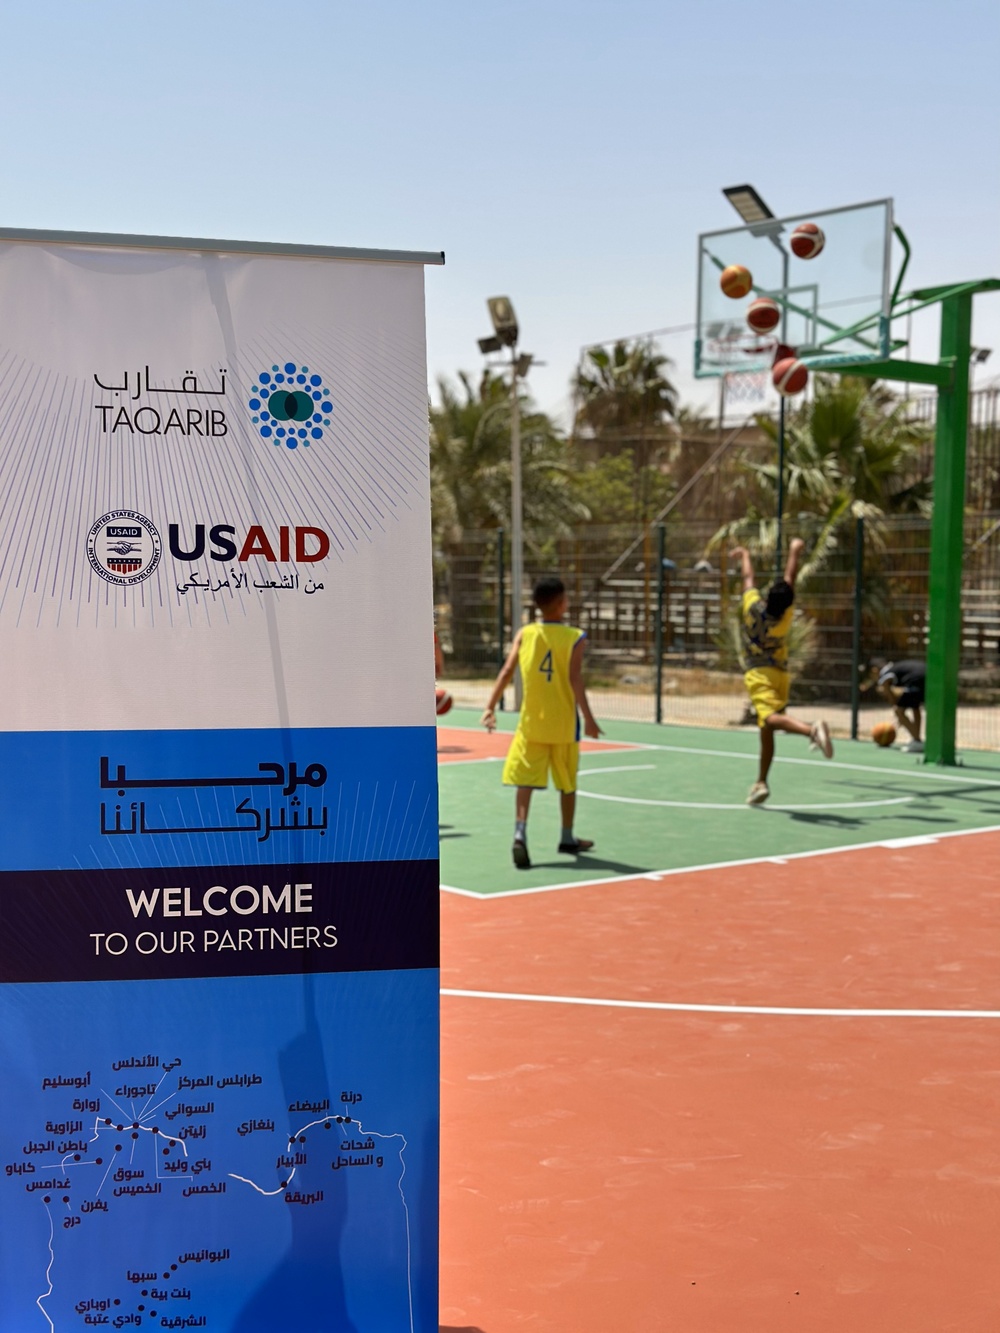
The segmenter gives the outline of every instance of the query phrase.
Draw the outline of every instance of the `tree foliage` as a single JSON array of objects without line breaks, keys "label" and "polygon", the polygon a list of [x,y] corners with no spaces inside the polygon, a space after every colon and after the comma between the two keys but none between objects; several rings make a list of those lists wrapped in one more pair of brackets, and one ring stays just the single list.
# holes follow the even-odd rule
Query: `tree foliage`
[{"label": "tree foliage", "polygon": [[[812,549],[803,577],[828,562],[844,544],[845,528],[854,517],[864,516],[876,541],[881,519],[891,516],[929,513],[931,487],[928,478],[918,475],[918,457],[930,434],[927,425],[907,419],[905,403],[881,386],[858,377],[818,377],[813,400],[786,421],[784,515],[809,542]],[[773,549],[778,476],[777,450],[768,462],[747,462],[738,481],[747,497],[746,516],[721,528],[712,541],[734,540],[758,550]],[[759,418],[760,428],[777,444],[777,425],[769,418]]]},{"label": "tree foliage", "polygon": [[[510,526],[512,400],[508,383],[487,371],[476,387],[467,373],[459,372],[457,387],[445,378],[438,380],[439,402],[430,409],[432,512],[436,546],[443,549],[460,541],[465,531]],[[519,385],[521,464],[525,542],[542,542],[590,516],[573,491],[567,442],[547,415],[535,409],[529,397]]]},{"label": "tree foliage", "polygon": [[637,467],[631,450],[622,453],[604,456],[592,464],[582,467],[576,474],[574,480],[575,493],[597,523],[641,525],[651,520],[669,501],[677,488],[670,474],[655,466]]},{"label": "tree foliage", "polygon": [[638,468],[649,466],[655,452],[670,441],[665,429],[677,411],[677,393],[666,374],[671,363],[667,357],[659,353],[651,340],[640,339],[633,342],[619,341],[609,350],[605,347],[593,347],[586,352],[583,363],[574,376],[573,389],[577,407],[574,426],[575,434],[596,441],[600,454],[631,449]]}]

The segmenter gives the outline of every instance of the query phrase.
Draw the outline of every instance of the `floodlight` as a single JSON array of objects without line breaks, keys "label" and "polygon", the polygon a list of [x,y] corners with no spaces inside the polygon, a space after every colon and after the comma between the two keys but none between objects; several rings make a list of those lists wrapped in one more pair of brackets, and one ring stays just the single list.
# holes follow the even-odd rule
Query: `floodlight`
[{"label": "floodlight", "polygon": [[776,238],[781,235],[784,229],[773,213],[764,202],[753,186],[746,184],[734,187],[723,188],[724,194],[754,235],[769,236],[775,244],[779,244]]},{"label": "floodlight", "polygon": [[745,222],[749,224],[772,220],[776,217],[761,198],[752,185],[745,184],[740,186],[724,188],[723,193]]},{"label": "floodlight", "polygon": [[512,304],[508,297],[501,296],[488,299],[487,303],[496,336],[502,345],[513,346],[517,343],[519,329]]},{"label": "floodlight", "polygon": [[478,345],[480,350],[484,355],[500,351],[502,346],[500,339],[492,335],[478,340]]},{"label": "floodlight", "polygon": [[533,356],[529,353],[523,353],[516,358],[514,365],[515,377],[522,378],[526,377],[533,362]]},{"label": "floodlight", "polygon": [[971,351],[971,359],[974,364],[983,364],[988,360],[992,353],[992,349],[988,348],[973,348]]}]

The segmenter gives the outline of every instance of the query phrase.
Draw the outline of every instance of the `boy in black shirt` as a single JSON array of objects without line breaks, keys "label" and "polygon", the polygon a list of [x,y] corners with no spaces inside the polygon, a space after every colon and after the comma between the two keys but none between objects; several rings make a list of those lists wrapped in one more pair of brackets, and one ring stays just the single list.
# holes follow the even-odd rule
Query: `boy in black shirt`
[{"label": "boy in black shirt", "polygon": [[898,729],[905,729],[912,739],[901,748],[911,753],[922,753],[924,748],[921,738],[922,708],[925,699],[926,667],[924,662],[917,660],[905,660],[894,663],[877,657],[869,663],[869,677],[867,688],[875,687],[880,695],[893,706]]}]

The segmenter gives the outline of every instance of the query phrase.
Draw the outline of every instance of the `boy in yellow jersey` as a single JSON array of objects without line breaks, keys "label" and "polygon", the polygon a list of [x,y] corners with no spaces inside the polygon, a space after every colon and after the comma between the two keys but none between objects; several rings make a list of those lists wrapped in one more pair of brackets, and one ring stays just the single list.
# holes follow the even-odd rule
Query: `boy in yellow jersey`
[{"label": "boy in yellow jersey", "polygon": [[577,838],[573,832],[579,747],[579,723],[576,709],[582,714],[586,735],[596,739],[601,733],[590,708],[582,678],[585,631],[561,623],[568,606],[568,596],[560,578],[542,578],[534,587],[534,599],[543,619],[520,628],[496,681],[481,721],[491,733],[496,727],[495,708],[520,664],[523,689],[521,712],[503,770],[503,783],[516,787],[513,862],[520,869],[531,868],[525,835],[532,790],[546,788],[551,767],[554,784],[560,793],[562,829],[558,852],[575,855],[592,849],[593,841]]},{"label": "boy in yellow jersey", "polygon": [[742,583],[741,624],[746,687],[757,715],[760,732],[760,762],[758,780],[750,789],[746,804],[759,806],[770,796],[767,778],[775,750],[775,732],[782,731],[808,736],[813,748],[819,748],[827,759],[832,757],[833,749],[827,724],[823,721],[808,724],[785,715],[791,680],[788,670],[787,635],[793,620],[794,586],[805,543],[798,537],[791,542],[783,578],[775,581],[764,597],[757,588],[751,557],[745,548],[734,548],[731,556],[741,561]]}]

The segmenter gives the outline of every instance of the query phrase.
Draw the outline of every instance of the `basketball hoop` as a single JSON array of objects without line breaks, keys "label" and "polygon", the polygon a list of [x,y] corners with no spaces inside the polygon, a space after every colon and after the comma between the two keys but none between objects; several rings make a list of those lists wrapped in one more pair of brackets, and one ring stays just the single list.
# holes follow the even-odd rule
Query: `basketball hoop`
[{"label": "basketball hoop", "polygon": [[697,378],[726,377],[736,397],[752,400],[761,398],[759,372],[770,370],[774,358],[770,346],[760,346],[774,331],[782,343],[798,349],[797,357],[810,369],[884,360],[890,355],[890,317],[895,289],[892,282],[892,242],[895,235],[891,200],[883,199],[817,213],[778,219],[754,215],[750,222],[738,206],[744,225],[700,234],[699,243],[694,371]]},{"label": "basketball hoop", "polygon": [[[731,403],[761,403],[765,398],[770,377],[770,366],[778,344],[776,340],[737,326],[730,326],[706,342],[704,361],[706,365],[715,364],[722,370],[723,388],[723,401]],[[740,370],[740,362],[744,360],[755,362],[754,369]]]},{"label": "basketball hoop", "polygon": [[766,371],[728,372],[722,377],[724,382],[724,401],[728,403],[761,403],[765,397],[770,373]]}]

